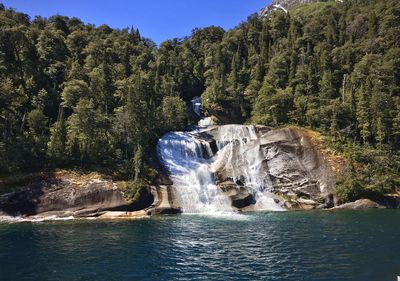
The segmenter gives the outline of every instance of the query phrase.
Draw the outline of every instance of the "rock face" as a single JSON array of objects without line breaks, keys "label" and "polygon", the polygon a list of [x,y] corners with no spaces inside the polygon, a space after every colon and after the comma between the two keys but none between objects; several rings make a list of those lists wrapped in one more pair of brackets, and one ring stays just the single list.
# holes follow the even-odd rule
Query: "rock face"
[{"label": "rock face", "polygon": [[151,205],[154,198],[149,189],[145,194],[141,202],[133,204],[126,201],[123,196],[121,182],[114,182],[94,174],[86,175],[79,175],[67,173],[60,173],[51,178],[32,183],[22,192],[7,194],[0,197],[0,211],[8,215],[32,215],[44,213],[66,214],[70,214],[78,216],[102,212],[105,210],[114,210],[133,211],[143,209]]},{"label": "rock face", "polygon": [[157,187],[152,187],[152,193],[154,197],[154,202],[147,210],[147,215],[170,214],[178,214],[182,212],[181,209],[174,203],[176,202],[175,193],[173,190],[172,181],[170,185],[161,185]]},{"label": "rock face", "polygon": [[[335,183],[337,176],[336,166],[332,165],[328,156],[322,152],[321,147],[314,143],[306,132],[298,129],[288,128],[289,129],[273,130],[261,136],[261,148],[266,156],[264,162],[272,183],[272,192],[278,194],[294,199],[299,198],[307,199],[312,201],[307,201],[299,202],[300,204],[317,205],[327,203],[327,207],[331,206],[333,202],[326,202],[335,192]],[[344,162],[334,164],[339,164],[339,169],[344,168]]]},{"label": "rock face", "polygon": [[[258,140],[253,142],[255,146],[240,150],[234,147],[233,151],[239,151],[243,154],[250,153],[247,159],[257,157],[263,162],[257,172],[268,191],[276,195],[275,200],[279,200],[287,209],[300,209],[331,208],[336,204],[335,193],[335,183],[338,176],[346,166],[344,160],[325,149],[318,142],[312,138],[311,133],[305,130],[294,128],[277,129],[273,130],[262,126],[255,126]],[[233,153],[221,158],[214,166],[218,185],[232,200],[234,206],[240,209],[255,203],[252,194],[241,179],[249,176],[243,176],[244,173],[249,173],[248,169],[249,161],[242,155]],[[218,138],[218,128],[208,131]]]},{"label": "rock face", "polygon": [[232,202],[232,206],[233,206],[238,209],[242,209],[250,205],[255,203],[255,199],[253,195],[246,188],[235,183],[231,180],[227,180],[227,181],[219,183],[219,187],[221,188],[225,195],[229,197],[230,198]]}]

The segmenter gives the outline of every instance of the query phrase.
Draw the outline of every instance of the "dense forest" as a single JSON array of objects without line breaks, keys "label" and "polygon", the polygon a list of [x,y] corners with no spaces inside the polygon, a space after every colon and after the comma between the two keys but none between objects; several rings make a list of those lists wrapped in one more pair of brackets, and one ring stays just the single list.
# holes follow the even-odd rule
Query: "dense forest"
[{"label": "dense forest", "polygon": [[339,186],[339,193],[346,200],[395,191],[400,182],[400,60],[400,2],[396,0],[350,0],[342,2],[327,2],[294,6],[288,12],[276,11],[269,19],[253,15],[234,29],[226,31],[218,27],[195,29],[188,38],[168,40],[157,47],[150,39],[142,37],[137,29],[112,29],[106,25],[98,26],[84,24],[81,20],[57,15],[47,19],[40,17],[31,19],[26,15],[0,5],[0,174],[69,167],[93,169],[104,168],[115,171],[122,177],[138,180],[152,175],[151,160],[158,138],[167,131],[183,129],[195,121],[187,109],[192,97],[201,95],[205,113],[237,122],[262,124],[276,127],[290,125],[312,128],[326,134],[330,146],[349,157],[350,167]]}]

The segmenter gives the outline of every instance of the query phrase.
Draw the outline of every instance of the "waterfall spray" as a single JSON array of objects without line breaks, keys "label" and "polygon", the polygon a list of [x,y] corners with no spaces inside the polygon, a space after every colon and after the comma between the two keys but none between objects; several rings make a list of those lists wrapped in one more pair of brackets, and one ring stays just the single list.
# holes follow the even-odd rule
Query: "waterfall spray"
[{"label": "waterfall spray", "polygon": [[[260,148],[260,141],[254,126],[248,125],[235,125],[213,126],[214,132],[214,141],[218,152],[214,153],[209,139],[205,139],[202,135],[210,125],[210,119],[202,118],[199,123],[199,127],[189,132],[171,132],[163,136],[158,143],[157,148],[160,160],[167,169],[175,187],[177,200],[184,213],[202,213],[231,212],[235,210],[230,200],[217,185],[214,174],[217,169],[222,169],[231,177],[234,182],[240,182],[255,199],[254,210],[282,210],[271,197],[269,191],[271,185],[268,175],[262,167],[265,156]],[[202,116],[200,97],[196,97],[192,101],[193,110],[197,115]]]}]

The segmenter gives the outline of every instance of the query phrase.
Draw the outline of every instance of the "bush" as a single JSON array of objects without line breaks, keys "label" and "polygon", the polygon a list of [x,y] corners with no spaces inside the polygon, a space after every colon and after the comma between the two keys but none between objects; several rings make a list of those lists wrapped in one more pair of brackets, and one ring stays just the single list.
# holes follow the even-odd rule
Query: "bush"
[{"label": "bush", "polygon": [[124,194],[124,198],[128,201],[132,203],[138,203],[146,196],[146,192],[149,185],[148,185],[146,181],[142,180],[135,180],[137,181],[133,181],[127,182],[125,189],[123,192]]},{"label": "bush", "polygon": [[337,183],[337,187],[336,189],[338,197],[344,202],[354,201],[363,198],[374,200],[381,200],[385,195],[396,192],[398,191],[400,184],[399,170],[400,163],[398,159],[398,155],[391,153],[388,151],[373,149],[368,147],[356,146],[352,146],[351,152],[347,154],[350,161],[349,170],[340,182]]},{"label": "bush", "polygon": [[336,193],[339,199],[343,202],[350,202],[355,201],[363,197],[363,188],[360,182],[357,180],[350,178],[346,178],[346,179],[338,183],[336,189]]}]

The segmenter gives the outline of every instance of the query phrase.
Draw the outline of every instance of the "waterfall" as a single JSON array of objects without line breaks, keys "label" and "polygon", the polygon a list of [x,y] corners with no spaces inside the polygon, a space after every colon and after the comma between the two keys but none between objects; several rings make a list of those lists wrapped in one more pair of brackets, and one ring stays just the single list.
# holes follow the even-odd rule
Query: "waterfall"
[{"label": "waterfall", "polygon": [[254,207],[255,210],[281,210],[282,208],[276,204],[272,197],[270,192],[271,182],[267,170],[263,165],[263,161],[266,157],[263,152],[260,146],[260,139],[256,132],[255,127],[251,125],[225,125],[219,127],[215,137],[217,142],[218,152],[212,166],[212,170],[222,170],[232,178],[233,182],[238,183],[246,188],[249,193],[253,194],[256,203]]},{"label": "waterfall", "polygon": [[[192,131],[186,132],[170,132],[163,136],[159,141],[157,148],[160,160],[169,172],[175,188],[177,200],[184,213],[202,213],[233,212],[234,208],[230,200],[217,185],[214,175],[216,170],[223,170],[234,182],[239,183],[255,198],[254,210],[282,210],[271,197],[269,192],[270,182],[268,175],[263,168],[263,160],[265,156],[260,148],[260,141],[254,126],[248,125],[228,125],[211,127],[213,139],[204,138],[204,133],[209,133],[209,129],[212,124],[211,118],[204,118],[199,121],[199,126]],[[200,117],[202,116],[201,105],[201,99],[197,97],[192,100],[192,110]],[[216,145],[217,151],[215,154],[211,146],[212,141]]]},{"label": "waterfall", "polygon": [[199,97],[194,97],[191,101],[192,105],[192,109],[195,114],[202,119],[198,122],[198,126],[203,128],[206,127],[213,125],[214,125],[214,123],[211,117],[205,117],[202,115],[201,104],[201,98]]},{"label": "waterfall", "polygon": [[199,117],[202,118],[201,107],[201,98],[199,97],[194,97],[191,101],[192,105],[192,109],[195,114]]},{"label": "waterfall", "polygon": [[224,212],[233,211],[229,198],[225,196],[215,182],[214,176],[211,170],[212,156],[212,151],[209,143],[196,138],[195,132],[173,132],[165,135],[158,143],[158,152],[162,162],[166,167],[170,173],[171,178],[175,187],[178,204],[184,213],[201,213]]}]

